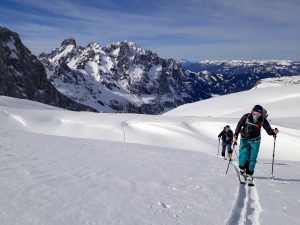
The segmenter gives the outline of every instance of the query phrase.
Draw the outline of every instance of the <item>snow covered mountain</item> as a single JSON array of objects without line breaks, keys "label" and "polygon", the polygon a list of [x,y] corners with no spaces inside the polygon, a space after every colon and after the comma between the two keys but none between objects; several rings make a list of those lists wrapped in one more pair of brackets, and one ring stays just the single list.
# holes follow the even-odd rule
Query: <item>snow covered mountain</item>
[{"label": "snow covered mountain", "polygon": [[284,77],[273,78],[269,78],[263,79],[257,82],[253,89],[265,88],[272,87],[278,87],[291,85],[300,84],[300,75],[296,76]]},{"label": "snow covered mountain", "polygon": [[251,89],[259,80],[267,78],[296,75],[300,74],[300,62],[294,62],[287,60],[268,60],[246,61],[235,60],[231,61],[203,61],[198,63],[194,63],[182,60],[181,59],[181,64],[187,76],[200,76],[205,79],[207,85],[203,90],[213,94],[217,94],[222,95]]},{"label": "snow covered mountain", "polygon": [[95,110],[87,106],[82,105],[73,101],[56,90],[54,86],[47,80],[47,76],[44,68],[40,61],[24,46],[18,34],[13,32],[6,28],[0,26],[0,95],[4,95],[19,98],[24,98],[72,110],[82,110],[86,111],[88,110],[95,111]]},{"label": "snow covered mountain", "polygon": [[48,54],[42,53],[39,57],[47,70],[48,78],[55,87],[61,92],[79,103],[87,105],[103,112],[124,112],[153,114],[157,114],[174,108],[185,103],[197,101],[203,99],[209,98],[211,94],[203,92],[199,83],[192,80],[183,73],[179,62],[172,59],[162,59],[153,52],[146,50],[131,42],[125,41],[113,43],[106,46],[102,46],[96,43],[91,43],[85,47],[77,46],[75,39],[65,39],[60,46]]}]

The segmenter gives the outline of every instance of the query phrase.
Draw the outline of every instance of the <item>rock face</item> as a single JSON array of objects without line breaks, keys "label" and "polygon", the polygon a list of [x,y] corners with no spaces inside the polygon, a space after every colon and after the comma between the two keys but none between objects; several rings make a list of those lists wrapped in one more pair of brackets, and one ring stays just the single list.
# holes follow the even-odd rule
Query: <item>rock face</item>
[{"label": "rock face", "polygon": [[48,54],[42,53],[39,57],[47,70],[48,78],[55,87],[61,92],[76,101],[94,108],[103,112],[121,112],[154,114],[158,114],[174,108],[182,104],[197,101],[211,97],[211,95],[202,91],[200,84],[197,80],[189,78],[183,72],[179,62],[172,59],[162,59],[156,54],[148,50],[143,49],[134,43],[126,41],[114,43],[106,46],[102,46],[96,43],[91,43],[84,47],[77,46],[75,39],[67,39],[62,42],[60,46]]},{"label": "rock face", "polygon": [[18,34],[13,32],[6,28],[0,26],[0,95],[1,95],[32,100],[51,105],[71,110],[96,111],[93,108],[79,104],[58,92],[54,86],[48,81],[44,66],[22,43]]}]

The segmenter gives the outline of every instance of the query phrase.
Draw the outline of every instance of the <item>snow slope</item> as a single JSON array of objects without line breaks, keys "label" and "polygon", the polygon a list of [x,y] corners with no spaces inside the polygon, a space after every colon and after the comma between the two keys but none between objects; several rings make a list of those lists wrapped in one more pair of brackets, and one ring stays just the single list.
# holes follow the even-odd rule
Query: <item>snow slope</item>
[{"label": "snow slope", "polygon": [[[80,225],[101,224],[196,224],[200,217],[204,224],[223,224],[225,218],[229,216],[230,211],[222,210],[226,208],[231,208],[234,198],[234,192],[224,194],[223,186],[215,187],[215,178],[229,186],[234,186],[237,181],[233,179],[226,181],[223,169],[225,162],[218,163],[214,156],[165,148],[155,148],[150,146],[91,140],[76,139],[63,137],[47,136],[18,132],[1,131],[1,160],[0,173],[1,177],[0,190],[0,223],[8,225],[59,224],[76,224]],[[211,218],[216,209],[220,212],[218,218]],[[208,177],[199,176],[199,171],[210,176]],[[217,207],[206,207],[211,204]],[[205,164],[198,163],[206,160]]]},{"label": "snow slope", "polygon": [[[86,112],[72,112],[29,101],[0,96],[0,202],[0,224],[11,225],[20,224],[24,225],[57,224],[67,225],[98,224],[243,224],[269,225],[290,224],[299,224],[300,196],[298,191],[300,187],[300,155],[299,94],[299,85],[293,86],[253,90],[219,97],[180,107],[162,116],[127,114],[106,114]],[[273,138],[264,134],[256,172],[256,185],[253,189],[239,185],[235,157],[234,165],[230,166],[228,175],[224,175],[228,161],[216,157],[218,142],[216,137],[225,125],[230,124],[233,128],[242,114],[247,112],[259,102],[269,110],[272,125],[280,130],[276,144],[275,179],[270,181]]]},{"label": "snow slope", "polygon": [[[300,84],[283,87],[274,87],[267,90],[263,89],[246,91],[212,98],[207,100],[189,104],[186,104],[164,114],[168,116],[195,116],[231,118],[239,118],[244,113],[250,112],[254,105],[260,104],[268,110],[270,119],[289,117],[300,117],[300,107],[297,103],[300,99]],[[286,110],[292,108],[294,110]]]},{"label": "snow slope", "polygon": [[253,88],[254,89],[265,88],[274,87],[287,86],[296,84],[300,84],[300,76],[298,75],[296,76],[285,77],[269,78],[263,79],[258,82],[257,83]]},{"label": "snow slope", "polygon": [[[299,104],[300,100],[300,85],[298,85],[251,90],[243,92],[222,96],[215,97],[211,99],[195,103],[183,105],[163,115],[178,117],[178,116],[193,117],[208,117],[211,122],[202,123],[202,127],[205,127],[206,133],[211,137],[217,133],[218,129],[221,130],[221,125],[227,123],[234,129],[241,116],[248,112],[250,112],[254,105],[260,104],[268,110],[269,116],[268,118],[272,127],[277,127],[280,131],[277,141],[278,148],[285,150],[278,152],[277,157],[284,160],[300,160],[300,131],[300,108]],[[273,138],[267,135],[265,131],[262,131],[262,140],[260,157],[265,158],[272,158]],[[217,121],[225,121],[222,123]]]}]

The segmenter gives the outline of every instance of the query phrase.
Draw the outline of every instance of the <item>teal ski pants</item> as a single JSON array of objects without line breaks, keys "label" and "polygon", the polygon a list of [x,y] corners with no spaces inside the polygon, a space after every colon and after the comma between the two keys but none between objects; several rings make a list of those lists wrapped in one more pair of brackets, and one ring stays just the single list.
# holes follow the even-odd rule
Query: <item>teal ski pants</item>
[{"label": "teal ski pants", "polygon": [[246,169],[247,173],[251,175],[253,175],[255,166],[256,165],[256,161],[258,154],[261,140],[255,140],[253,141],[242,138],[240,139],[239,158],[239,167],[242,169]]}]

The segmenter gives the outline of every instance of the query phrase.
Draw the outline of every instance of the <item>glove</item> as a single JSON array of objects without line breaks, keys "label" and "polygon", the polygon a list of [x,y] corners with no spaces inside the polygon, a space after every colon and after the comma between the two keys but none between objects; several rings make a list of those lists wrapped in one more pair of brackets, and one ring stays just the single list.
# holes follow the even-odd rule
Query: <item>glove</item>
[{"label": "glove", "polygon": [[273,137],[276,138],[277,134],[277,133],[280,131],[276,128],[274,129],[273,130],[273,134],[274,132]]}]

